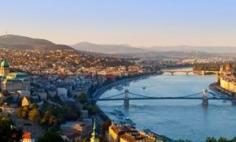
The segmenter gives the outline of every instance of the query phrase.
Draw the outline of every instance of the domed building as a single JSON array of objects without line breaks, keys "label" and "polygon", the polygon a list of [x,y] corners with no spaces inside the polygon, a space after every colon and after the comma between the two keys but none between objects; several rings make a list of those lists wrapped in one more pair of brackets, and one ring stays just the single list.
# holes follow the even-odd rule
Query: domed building
[{"label": "domed building", "polygon": [[7,60],[5,58],[0,64],[0,75],[1,91],[12,93],[22,90],[29,90],[30,88],[30,82],[29,77],[26,73],[18,72],[10,72],[10,66]]},{"label": "domed building", "polygon": [[10,68],[8,61],[5,59],[1,62],[0,67],[0,74],[1,78],[3,76],[5,76],[9,74],[9,66]]}]

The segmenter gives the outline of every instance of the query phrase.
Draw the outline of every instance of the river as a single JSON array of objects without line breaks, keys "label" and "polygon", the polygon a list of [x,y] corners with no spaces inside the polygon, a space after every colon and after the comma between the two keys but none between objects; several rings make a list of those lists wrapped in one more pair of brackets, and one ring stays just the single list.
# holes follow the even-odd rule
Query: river
[{"label": "river", "polygon": [[[111,113],[115,110],[120,110],[129,118],[135,122],[138,129],[150,129],[159,134],[164,135],[173,139],[187,139],[196,142],[204,141],[208,136],[217,137],[224,136],[222,137],[232,138],[236,136],[236,105],[234,105],[229,101],[209,100],[209,104],[208,107],[204,107],[201,100],[132,100],[128,110],[124,108],[123,101],[101,101],[97,103],[106,114],[113,120],[118,120],[117,116]],[[216,80],[215,75],[205,76],[178,74],[173,76],[169,74],[159,75],[153,76],[143,79],[125,83],[112,88],[106,91],[101,97],[105,97],[121,93],[122,92],[127,89],[131,92],[148,96],[183,96],[201,91],[209,87],[207,86]]]}]

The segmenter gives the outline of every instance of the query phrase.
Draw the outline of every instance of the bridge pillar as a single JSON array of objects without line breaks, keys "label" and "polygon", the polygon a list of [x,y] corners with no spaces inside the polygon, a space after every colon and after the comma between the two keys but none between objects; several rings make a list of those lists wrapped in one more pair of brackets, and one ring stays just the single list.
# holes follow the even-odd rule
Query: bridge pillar
[{"label": "bridge pillar", "polygon": [[202,98],[202,104],[205,106],[209,105],[208,104],[208,89],[204,89],[203,91]]},{"label": "bridge pillar", "polygon": [[125,90],[124,97],[124,106],[125,108],[129,108],[129,96],[128,98],[129,91],[127,90]]}]

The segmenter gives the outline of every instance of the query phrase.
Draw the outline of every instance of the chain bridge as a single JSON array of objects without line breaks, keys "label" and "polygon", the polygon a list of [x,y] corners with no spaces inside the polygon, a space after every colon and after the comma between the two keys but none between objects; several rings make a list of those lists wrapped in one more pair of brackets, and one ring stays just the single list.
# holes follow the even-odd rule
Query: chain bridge
[{"label": "chain bridge", "polygon": [[119,94],[111,95],[112,96],[98,98],[96,101],[124,101],[124,106],[128,107],[129,105],[129,101],[132,100],[202,100],[202,104],[204,105],[208,105],[208,100],[229,100],[234,101],[232,100],[236,99],[231,97],[225,96],[221,94],[215,93],[217,92],[208,91],[208,89],[204,89],[203,91],[186,95],[182,96],[176,96],[170,97],[166,96],[166,97],[161,96],[161,97],[148,96],[131,92],[129,90],[125,90],[125,91]]}]

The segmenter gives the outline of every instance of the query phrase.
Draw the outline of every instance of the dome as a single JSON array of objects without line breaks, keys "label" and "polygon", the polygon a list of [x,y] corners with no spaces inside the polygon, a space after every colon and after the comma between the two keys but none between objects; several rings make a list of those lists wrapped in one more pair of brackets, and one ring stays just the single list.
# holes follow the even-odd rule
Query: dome
[{"label": "dome", "polygon": [[8,68],[9,66],[9,64],[7,60],[5,58],[1,63],[1,65],[0,66],[4,68]]}]

